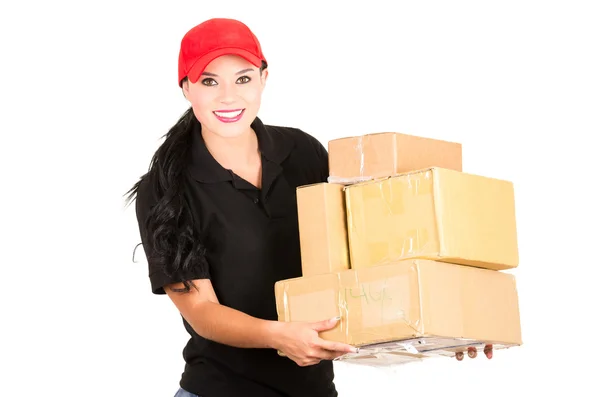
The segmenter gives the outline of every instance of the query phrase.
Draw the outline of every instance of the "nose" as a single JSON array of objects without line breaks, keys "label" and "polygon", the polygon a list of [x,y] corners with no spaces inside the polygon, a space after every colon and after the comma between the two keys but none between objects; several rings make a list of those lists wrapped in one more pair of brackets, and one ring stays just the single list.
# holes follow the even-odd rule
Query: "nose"
[{"label": "nose", "polygon": [[237,93],[237,88],[235,84],[233,84],[225,83],[221,85],[220,90],[219,100],[221,103],[228,104],[235,102]]}]

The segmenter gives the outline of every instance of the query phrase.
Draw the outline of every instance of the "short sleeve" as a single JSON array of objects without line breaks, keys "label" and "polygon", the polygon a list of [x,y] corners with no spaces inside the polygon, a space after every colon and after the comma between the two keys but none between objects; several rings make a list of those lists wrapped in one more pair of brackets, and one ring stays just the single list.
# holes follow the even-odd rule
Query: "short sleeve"
[{"label": "short sleeve", "polygon": [[[148,273],[150,281],[152,294],[165,294],[164,286],[168,284],[197,279],[206,279],[210,278],[209,266],[202,246],[196,247],[194,256],[187,266],[175,272],[169,272],[165,263],[165,259],[159,259],[156,254],[157,250],[153,243],[153,239],[149,235],[146,223],[148,217],[158,200],[154,193],[150,182],[147,176],[142,178],[137,191],[135,208],[142,246],[148,263]],[[166,262],[172,259],[167,257]],[[168,250],[172,252],[175,250]]]}]

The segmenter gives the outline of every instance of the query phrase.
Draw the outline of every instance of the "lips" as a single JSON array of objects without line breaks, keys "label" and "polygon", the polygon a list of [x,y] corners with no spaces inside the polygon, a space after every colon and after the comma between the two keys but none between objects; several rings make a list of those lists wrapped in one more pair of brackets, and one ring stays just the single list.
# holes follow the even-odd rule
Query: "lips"
[{"label": "lips", "polygon": [[245,109],[235,109],[231,110],[223,110],[213,111],[213,113],[221,122],[230,123],[239,121],[242,117],[244,113]]}]

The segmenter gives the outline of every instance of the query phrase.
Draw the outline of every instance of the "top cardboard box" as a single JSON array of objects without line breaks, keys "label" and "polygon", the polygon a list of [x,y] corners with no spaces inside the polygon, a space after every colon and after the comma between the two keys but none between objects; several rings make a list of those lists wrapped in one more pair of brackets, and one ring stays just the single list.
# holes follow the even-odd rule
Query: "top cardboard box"
[{"label": "top cardboard box", "polygon": [[359,136],[335,139],[328,142],[329,160],[329,182],[348,184],[401,174],[415,170],[431,167],[439,167],[462,172],[462,145],[458,143],[392,132],[385,133],[376,133]]}]

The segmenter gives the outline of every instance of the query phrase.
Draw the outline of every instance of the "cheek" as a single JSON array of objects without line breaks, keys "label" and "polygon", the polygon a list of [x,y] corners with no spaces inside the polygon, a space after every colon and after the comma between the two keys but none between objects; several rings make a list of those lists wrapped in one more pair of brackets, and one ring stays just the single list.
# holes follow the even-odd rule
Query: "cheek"
[{"label": "cheek", "polygon": [[261,101],[262,89],[256,87],[252,87],[244,92],[242,96],[247,104],[253,107],[255,107],[259,106]]},{"label": "cheek", "polygon": [[190,98],[190,103],[196,116],[201,123],[204,123],[209,120],[209,118],[211,115],[213,99],[205,93],[202,95],[195,95]]}]

